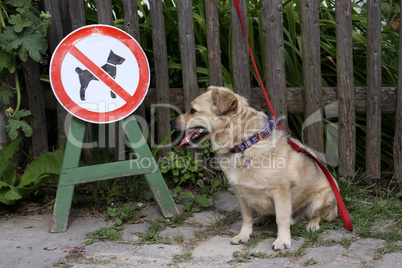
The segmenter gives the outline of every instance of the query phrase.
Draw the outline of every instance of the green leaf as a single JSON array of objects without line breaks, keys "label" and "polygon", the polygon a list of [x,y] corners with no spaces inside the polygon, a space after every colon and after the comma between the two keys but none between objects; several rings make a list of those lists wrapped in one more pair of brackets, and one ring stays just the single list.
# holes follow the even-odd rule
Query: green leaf
[{"label": "green leaf", "polygon": [[21,120],[9,119],[9,124],[4,127],[4,130],[8,133],[11,140],[15,140],[18,136],[18,129],[21,129],[24,133],[26,137],[30,137],[31,136],[33,131],[32,130],[31,126],[26,122],[23,120]]},{"label": "green leaf", "polygon": [[8,188],[2,187],[4,188],[0,188],[0,202],[1,202],[7,205],[13,205],[17,202],[14,200],[6,199],[5,197],[7,192],[9,191],[9,188]]},{"label": "green leaf", "polygon": [[24,109],[19,110],[16,114],[16,117],[19,118],[20,118],[32,115],[31,111]]},{"label": "green leaf", "polygon": [[[10,73],[14,73],[16,68],[16,56],[6,51],[2,48],[0,48],[0,71],[4,70],[2,69],[7,69]],[[0,96],[1,97],[4,104],[9,105],[10,103],[9,95],[6,100],[4,97],[5,96]],[[0,91],[3,92],[3,89]]]},{"label": "green leaf", "polygon": [[19,138],[15,140],[15,141],[4,147],[0,151],[0,176],[2,175],[9,166],[10,164],[10,159],[14,154],[18,148],[19,145],[22,140],[22,137]]},{"label": "green leaf", "polygon": [[32,25],[32,22],[27,18],[28,17],[23,15],[25,14],[19,14],[15,15],[10,15],[10,18],[8,22],[13,26],[14,31],[18,33],[22,31],[25,27],[28,27]]},{"label": "green leaf", "polygon": [[19,193],[17,189],[14,187],[12,187],[7,193],[6,191],[5,197],[4,195],[5,199],[7,199],[12,201],[14,200],[18,200],[22,198],[22,197]]},{"label": "green leaf", "polygon": [[44,154],[37,158],[33,161],[31,163],[26,169],[21,179],[20,183],[17,188],[20,188],[30,186],[37,186],[38,182],[43,179],[48,177],[52,174],[59,175],[61,168],[64,154],[61,150],[57,150],[57,151]]},{"label": "green leaf", "polygon": [[47,42],[45,38],[41,36],[41,34],[37,32],[34,32],[32,27],[25,27],[20,33],[16,33],[12,26],[7,26],[4,33],[0,37],[0,44],[2,48],[11,53],[16,51],[20,59],[24,62],[28,59],[27,58],[28,54],[35,61],[39,62],[42,60],[42,56],[46,53],[47,46]]},{"label": "green leaf", "polygon": [[6,187],[10,187],[9,184],[4,181],[0,181],[0,188]]},{"label": "green leaf", "polygon": [[208,198],[207,199],[206,195],[202,195],[200,198],[196,198],[195,201],[200,205],[204,207],[208,207],[210,204]]}]

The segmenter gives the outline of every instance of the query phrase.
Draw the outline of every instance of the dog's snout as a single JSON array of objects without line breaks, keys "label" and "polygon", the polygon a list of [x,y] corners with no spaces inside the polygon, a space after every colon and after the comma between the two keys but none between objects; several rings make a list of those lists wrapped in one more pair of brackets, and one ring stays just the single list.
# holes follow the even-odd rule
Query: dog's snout
[{"label": "dog's snout", "polygon": [[176,119],[172,119],[170,122],[171,127],[176,130],[177,130],[176,125]]}]

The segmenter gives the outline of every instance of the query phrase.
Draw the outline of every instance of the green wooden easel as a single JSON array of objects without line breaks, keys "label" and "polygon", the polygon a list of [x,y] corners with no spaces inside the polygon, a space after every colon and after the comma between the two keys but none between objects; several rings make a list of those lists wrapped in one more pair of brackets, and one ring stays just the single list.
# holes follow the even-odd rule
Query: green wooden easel
[{"label": "green wooden easel", "polygon": [[123,161],[82,167],[78,167],[80,159],[84,137],[86,123],[74,117],[72,118],[68,135],[63,163],[58,185],[50,232],[66,232],[73,195],[75,185],[78,184],[121,177],[144,174],[148,185],[153,194],[154,199],[159,207],[162,214],[165,218],[169,218],[179,213],[173,200],[156,162],[148,146],[140,128],[134,116],[129,116],[122,125],[129,143],[137,145],[131,150],[140,158],[133,160],[143,164],[141,165],[133,164],[132,160]]}]

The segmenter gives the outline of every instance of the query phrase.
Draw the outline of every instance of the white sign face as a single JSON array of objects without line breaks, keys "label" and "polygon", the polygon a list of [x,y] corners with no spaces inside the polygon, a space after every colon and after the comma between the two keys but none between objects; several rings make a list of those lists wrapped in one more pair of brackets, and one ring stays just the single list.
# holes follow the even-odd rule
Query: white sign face
[{"label": "white sign face", "polygon": [[50,75],[52,87],[56,97],[63,107],[75,116],[88,122],[105,123],[117,121],[129,115],[141,104],[148,90],[150,78],[149,64],[143,51],[136,41],[126,33],[114,27],[103,25],[96,25],[81,28],[73,32],[64,39],[56,49],[51,61],[51,68]]}]

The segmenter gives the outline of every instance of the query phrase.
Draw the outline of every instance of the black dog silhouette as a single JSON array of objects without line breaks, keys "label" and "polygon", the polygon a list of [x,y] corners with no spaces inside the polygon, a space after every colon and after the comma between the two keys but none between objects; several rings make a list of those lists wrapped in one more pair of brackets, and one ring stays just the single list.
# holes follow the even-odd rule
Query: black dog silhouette
[{"label": "black dog silhouette", "polygon": [[[80,92],[80,97],[82,101],[85,101],[85,92],[90,82],[90,81],[94,80],[98,81],[99,79],[95,77],[92,73],[87,70],[82,70],[81,68],[77,67],[75,70],[79,77],[80,85],[81,83]],[[125,60],[125,59],[117,55],[111,50],[106,64],[101,67],[106,72],[114,79],[115,79],[117,71],[116,66],[122,64]],[[112,98],[116,98],[116,94],[115,93],[111,91],[111,96]]]}]

